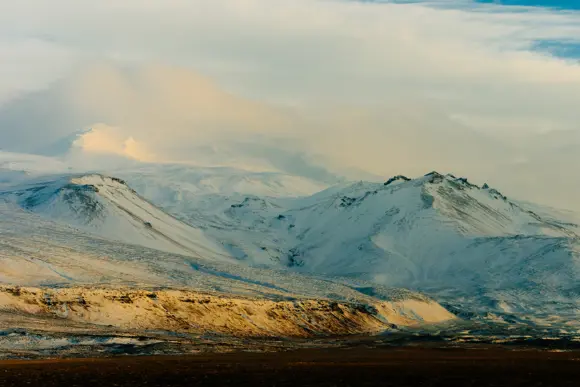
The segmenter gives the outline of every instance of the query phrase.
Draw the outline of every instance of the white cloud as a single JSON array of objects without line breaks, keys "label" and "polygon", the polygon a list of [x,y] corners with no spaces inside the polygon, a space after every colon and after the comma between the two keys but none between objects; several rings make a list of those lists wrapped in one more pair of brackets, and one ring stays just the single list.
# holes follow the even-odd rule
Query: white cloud
[{"label": "white cloud", "polygon": [[88,131],[77,138],[71,145],[70,151],[79,151],[82,153],[90,153],[121,156],[140,161],[147,162],[156,162],[155,154],[144,145],[130,136],[126,137],[122,135],[122,131],[116,128],[103,124],[96,124]]},{"label": "white cloud", "polygon": [[[232,162],[239,160],[241,148],[284,169],[297,160],[315,159],[338,171],[351,167],[381,175],[401,172],[416,174],[431,169],[451,170],[499,183],[508,193],[565,206],[574,206],[580,187],[563,176],[571,175],[580,160],[571,152],[564,152],[571,140],[557,133],[577,133],[580,120],[580,64],[532,51],[534,41],[580,38],[580,13],[543,10],[511,12],[502,7],[474,6],[470,1],[434,2],[446,7],[362,3],[334,0],[174,0],[156,1],[0,0],[0,41],[10,41],[12,63],[29,63],[22,67],[0,63],[0,99],[45,87],[49,81],[68,75],[42,96],[46,104],[33,95],[0,107],[0,143],[24,150],[36,149],[50,138],[101,122],[115,128],[114,153],[131,151],[135,158],[182,160],[192,157],[188,149],[226,148]],[[550,189],[537,187],[548,178],[565,192],[555,201]],[[554,142],[544,153],[538,143],[544,143],[548,137]],[[285,152],[256,151],[255,144]],[[553,170],[563,171],[554,177]]]},{"label": "white cloud", "polygon": [[29,39],[15,40],[4,39],[0,34],[0,105],[11,99],[17,98],[28,92],[44,88],[68,70],[70,65],[71,53],[57,45],[37,39]]}]

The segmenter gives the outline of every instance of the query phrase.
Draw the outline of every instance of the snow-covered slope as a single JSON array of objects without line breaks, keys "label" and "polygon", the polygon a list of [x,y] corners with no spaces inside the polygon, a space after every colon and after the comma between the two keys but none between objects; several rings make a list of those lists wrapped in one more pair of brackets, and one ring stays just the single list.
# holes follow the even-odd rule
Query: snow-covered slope
[{"label": "snow-covered slope", "polygon": [[[292,191],[293,180],[289,177],[285,185],[279,174],[249,174],[229,169],[188,170],[165,166],[125,171],[123,177],[132,187],[134,182],[138,195],[119,179],[94,175],[61,178],[48,183],[36,183],[4,190],[2,197],[21,208],[104,237],[133,244],[200,258],[206,261],[238,262],[236,271],[251,267],[271,268],[352,283],[374,297],[381,286],[409,288],[430,295],[464,317],[511,323],[558,326],[562,329],[579,329],[580,303],[580,216],[511,200],[487,185],[479,187],[464,179],[434,172],[416,179],[398,176],[383,183],[360,182],[335,186],[309,196],[296,196],[316,190],[312,185]],[[158,274],[169,269],[156,267],[145,272]]]},{"label": "snow-covered slope", "polygon": [[65,163],[59,160],[49,157],[0,151],[0,171],[10,171],[34,174],[66,172],[69,168]]},{"label": "snow-covered slope", "polygon": [[[202,334],[210,332],[243,336],[297,336],[378,333],[397,327],[412,327],[428,324],[453,322],[457,319],[434,301],[418,293],[372,285],[364,282],[354,283],[325,279],[283,271],[253,268],[186,255],[175,254],[96,237],[72,227],[51,221],[9,203],[0,203],[0,330],[14,327],[15,322],[35,331],[58,330],[62,319],[78,322],[131,330],[134,335],[143,330],[165,330]],[[2,344],[13,345],[0,340],[0,354],[4,349]],[[365,289],[376,289],[370,296]]]},{"label": "snow-covered slope", "polygon": [[42,180],[0,191],[0,198],[19,205],[24,209],[38,214],[48,219],[55,220],[110,239],[166,251],[218,260],[229,259],[227,252],[218,244],[208,239],[201,230],[196,229],[178,220],[159,209],[137,194],[120,179],[94,174],[74,177],[68,176],[49,181]]},{"label": "snow-covered slope", "polygon": [[241,194],[249,194],[258,196],[279,197],[293,197],[308,196],[328,188],[327,184],[318,182],[310,179],[278,172],[258,172],[232,168],[220,167],[197,167],[181,164],[146,164],[137,168],[114,170],[110,171],[110,174],[130,181],[130,186],[150,200],[173,204],[196,199],[201,195],[210,194],[230,195]]},{"label": "snow-covered slope", "polygon": [[[493,188],[476,186],[462,178],[432,173],[417,179],[395,178],[383,183],[362,182],[334,187],[311,196],[292,199],[250,195],[200,195],[197,199],[198,206],[190,212],[183,212],[178,215],[196,227],[203,227],[207,235],[220,240],[234,257],[249,264],[289,268],[295,271],[368,280],[383,285],[408,287],[426,292],[460,309],[472,311],[481,316],[507,320],[520,319],[529,322],[540,322],[555,314],[567,321],[577,319],[580,306],[579,288],[580,270],[579,216],[568,212],[566,219],[561,219],[558,212],[512,201]],[[159,205],[172,209],[172,203],[158,201]]]}]

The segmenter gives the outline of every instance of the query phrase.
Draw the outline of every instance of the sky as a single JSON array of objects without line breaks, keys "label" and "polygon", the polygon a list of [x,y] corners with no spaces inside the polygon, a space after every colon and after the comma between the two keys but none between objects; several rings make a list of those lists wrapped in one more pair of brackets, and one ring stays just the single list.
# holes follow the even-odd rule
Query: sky
[{"label": "sky", "polygon": [[480,3],[497,4],[504,5],[521,6],[525,6],[546,7],[555,8],[565,10],[580,10],[580,3],[575,0],[475,0]]},{"label": "sky", "polygon": [[[294,0],[103,0],[99,1],[67,0],[0,0],[0,152],[64,155],[81,164],[92,155],[113,155],[146,162],[182,162],[242,166],[249,169],[279,170],[329,181],[340,175],[352,179],[385,179],[398,173],[415,176],[434,170],[467,176],[478,183],[488,182],[509,195],[558,207],[580,209],[580,178],[575,170],[580,163],[580,10],[579,1],[518,0],[492,1],[448,0],[412,1]],[[76,146],[69,150],[72,137]]]}]

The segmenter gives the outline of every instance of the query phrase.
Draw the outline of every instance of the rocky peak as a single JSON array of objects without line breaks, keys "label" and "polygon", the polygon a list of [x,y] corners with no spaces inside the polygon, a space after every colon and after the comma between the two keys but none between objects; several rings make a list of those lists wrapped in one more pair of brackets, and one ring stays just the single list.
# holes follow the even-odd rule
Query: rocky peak
[{"label": "rocky peak", "polygon": [[410,181],[411,179],[403,175],[397,175],[387,180],[388,181],[384,183],[384,186],[387,186],[395,182],[400,181]]}]

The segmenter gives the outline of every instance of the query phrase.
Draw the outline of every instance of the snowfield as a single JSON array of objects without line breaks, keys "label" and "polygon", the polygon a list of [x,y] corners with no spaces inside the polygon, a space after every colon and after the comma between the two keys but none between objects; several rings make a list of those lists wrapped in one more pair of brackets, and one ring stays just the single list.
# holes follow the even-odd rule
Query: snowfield
[{"label": "snowfield", "polygon": [[228,168],[199,168],[169,165],[117,170],[114,177],[100,174],[31,175],[5,171],[0,189],[0,285],[0,314],[19,313],[129,329],[164,329],[187,332],[213,332],[236,335],[288,335],[373,333],[406,327],[465,322],[491,324],[571,336],[580,335],[580,215],[508,199],[493,187],[473,185],[466,179],[434,172],[412,180],[401,175],[380,183],[344,183],[331,187],[283,174],[247,172]]},{"label": "snowfield", "polygon": [[67,177],[48,182],[37,182],[4,196],[9,200],[17,203],[24,209],[41,214],[48,219],[55,220],[109,238],[166,251],[218,259],[226,254],[219,246],[206,238],[201,231],[193,228],[160,210],[142,198],[125,184],[123,180],[95,174],[76,177]]}]

